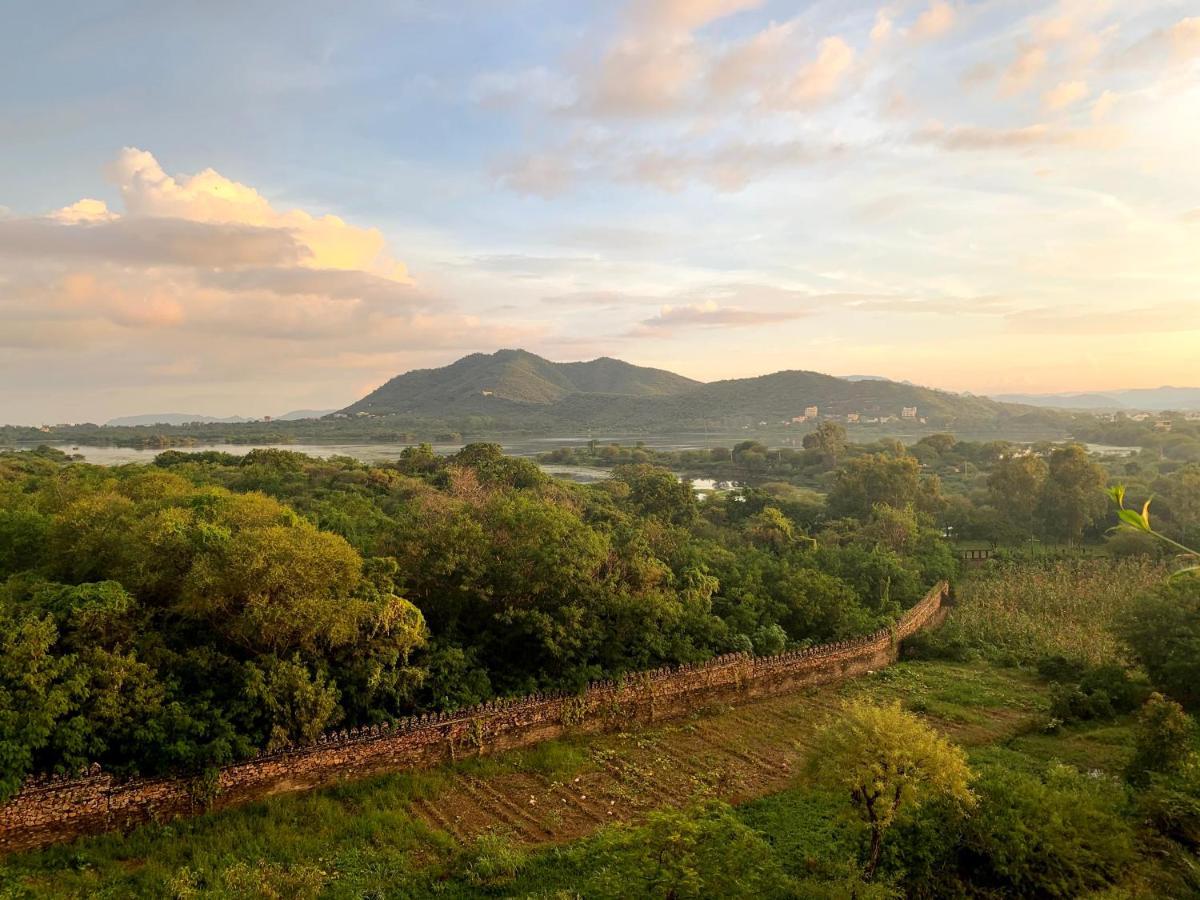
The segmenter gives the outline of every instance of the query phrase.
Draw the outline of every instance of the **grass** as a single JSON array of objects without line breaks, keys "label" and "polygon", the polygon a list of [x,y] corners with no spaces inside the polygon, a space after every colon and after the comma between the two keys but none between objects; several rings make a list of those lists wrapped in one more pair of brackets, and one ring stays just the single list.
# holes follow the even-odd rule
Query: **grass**
[{"label": "grass", "polygon": [[957,602],[944,627],[931,639],[944,647],[953,644],[973,648],[998,661],[1031,663],[1044,656],[1059,655],[1093,664],[1125,660],[1126,651],[1111,627],[1139,597],[1160,581],[1164,573],[1158,565],[1139,559],[1122,560],[1100,559],[1051,562],[1039,565],[998,565],[982,569],[967,578],[956,590]]}]

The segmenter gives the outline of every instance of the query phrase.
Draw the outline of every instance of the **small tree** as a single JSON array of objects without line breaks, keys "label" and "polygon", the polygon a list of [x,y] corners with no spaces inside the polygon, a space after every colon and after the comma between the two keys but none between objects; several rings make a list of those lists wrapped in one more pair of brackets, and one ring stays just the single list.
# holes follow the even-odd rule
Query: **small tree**
[{"label": "small tree", "polygon": [[863,873],[864,880],[871,881],[878,865],[883,836],[902,811],[916,808],[929,799],[944,798],[963,807],[973,805],[974,799],[968,785],[971,775],[964,752],[896,703],[881,707],[863,700],[849,703],[841,714],[819,734],[813,751],[812,766],[820,782],[847,792],[855,814],[870,828],[870,845]]},{"label": "small tree", "polygon": [[1127,776],[1131,783],[1142,786],[1149,782],[1152,773],[1175,774],[1182,770],[1196,752],[1195,723],[1179,704],[1158,693],[1153,693],[1139,712],[1135,734],[1135,753],[1127,768]]}]

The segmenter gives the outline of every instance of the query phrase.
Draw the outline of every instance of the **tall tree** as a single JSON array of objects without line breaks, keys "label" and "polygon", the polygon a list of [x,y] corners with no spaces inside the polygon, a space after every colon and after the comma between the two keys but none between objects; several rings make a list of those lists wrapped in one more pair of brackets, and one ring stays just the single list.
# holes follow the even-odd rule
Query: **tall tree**
[{"label": "tall tree", "polygon": [[1107,508],[1107,499],[1104,491],[1107,479],[1103,468],[1090,459],[1085,448],[1077,443],[1052,450],[1049,458],[1047,475],[1040,497],[1038,510],[1048,534],[1069,541],[1078,541],[1086,528],[1104,514]]},{"label": "tall tree", "polygon": [[987,484],[990,500],[1007,523],[1024,535],[1030,535],[1036,530],[1036,514],[1048,472],[1048,466],[1040,456],[1031,455],[1011,456],[998,462],[988,477]]},{"label": "tall tree", "polygon": [[821,453],[827,465],[835,468],[839,459],[846,449],[847,435],[845,428],[840,424],[827,419],[820,423],[815,431],[805,435],[802,443],[805,449],[815,449]]}]

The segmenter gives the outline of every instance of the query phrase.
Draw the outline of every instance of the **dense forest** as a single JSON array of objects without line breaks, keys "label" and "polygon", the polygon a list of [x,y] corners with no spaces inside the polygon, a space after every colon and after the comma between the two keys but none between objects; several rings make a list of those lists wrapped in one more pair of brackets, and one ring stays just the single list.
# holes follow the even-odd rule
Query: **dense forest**
[{"label": "dense forest", "polygon": [[830,496],[838,517],[758,491],[730,493],[699,502],[690,485],[663,469],[642,465],[619,466],[610,480],[584,487],[549,478],[531,461],[504,457],[494,445],[471,445],[450,458],[413,446],[397,464],[376,466],[265,449],[245,454],[164,452],[152,466],[99,467],[73,462],[53,450],[0,455],[0,641],[0,785],[10,794],[30,772],[75,769],[94,760],[117,772],[195,771],[316,735],[333,726],[377,722],[416,710],[460,707],[497,695],[582,687],[591,679],[733,651],[764,653],[866,633],[891,622],[935,581],[953,575],[957,559],[931,525],[938,489],[904,457],[880,461],[880,479]]}]

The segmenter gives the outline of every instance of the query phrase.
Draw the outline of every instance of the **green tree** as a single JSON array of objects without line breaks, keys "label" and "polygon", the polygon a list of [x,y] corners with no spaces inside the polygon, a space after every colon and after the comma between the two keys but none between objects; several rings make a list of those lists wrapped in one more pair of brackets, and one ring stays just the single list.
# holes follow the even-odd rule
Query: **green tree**
[{"label": "green tree", "polygon": [[1024,536],[1031,536],[1037,529],[1036,515],[1049,470],[1045,461],[1039,456],[1028,454],[1019,456],[1010,456],[997,463],[988,475],[987,485],[990,502],[1000,513],[1008,524]]},{"label": "green tree", "polygon": [[847,442],[847,434],[845,428],[839,423],[829,420],[823,420],[814,431],[805,435],[802,442],[804,448],[819,451],[826,465],[832,468],[837,466],[838,461],[845,451]]},{"label": "green tree", "polygon": [[969,787],[971,775],[964,752],[897,704],[880,707],[859,699],[848,704],[840,715],[819,733],[812,750],[812,768],[821,783],[847,793],[855,815],[869,828],[869,847],[863,871],[864,880],[872,880],[878,865],[884,835],[902,812],[914,809],[931,799],[941,799],[967,808],[975,802]]},{"label": "green tree", "polygon": [[1077,443],[1052,450],[1049,458],[1047,474],[1039,500],[1038,513],[1050,535],[1073,542],[1081,538],[1085,529],[1102,516],[1106,507],[1105,490],[1106,476],[1102,467],[1090,459],[1085,448]]},{"label": "green tree", "polygon": [[851,516],[864,520],[868,518],[877,504],[884,504],[899,509],[909,506],[929,510],[941,504],[940,484],[935,477],[922,479],[918,461],[910,455],[893,456],[884,454],[874,454],[850,460],[837,473],[827,502],[832,516]]}]

